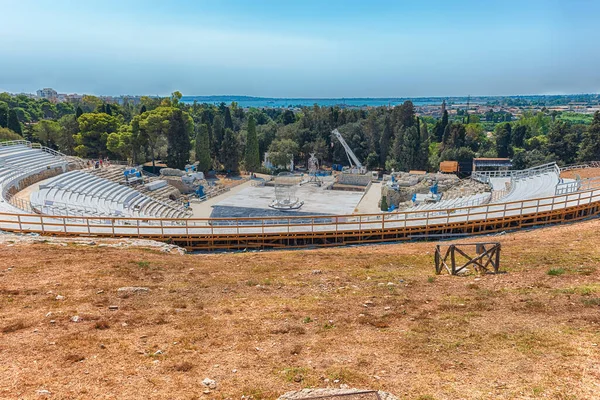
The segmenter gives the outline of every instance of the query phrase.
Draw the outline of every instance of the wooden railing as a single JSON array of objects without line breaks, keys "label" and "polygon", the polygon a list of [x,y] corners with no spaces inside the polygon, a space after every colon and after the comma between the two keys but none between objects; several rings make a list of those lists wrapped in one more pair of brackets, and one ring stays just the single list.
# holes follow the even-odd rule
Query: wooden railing
[{"label": "wooden railing", "polygon": [[600,214],[600,188],[589,191],[568,195],[481,206],[463,207],[450,210],[435,210],[378,214],[244,218],[202,218],[178,219],[106,217],[63,217],[23,214],[0,213],[0,228],[7,231],[60,235],[77,235],[150,238],[172,242],[193,250],[330,246],[348,244],[453,237],[495,232],[581,219]]}]

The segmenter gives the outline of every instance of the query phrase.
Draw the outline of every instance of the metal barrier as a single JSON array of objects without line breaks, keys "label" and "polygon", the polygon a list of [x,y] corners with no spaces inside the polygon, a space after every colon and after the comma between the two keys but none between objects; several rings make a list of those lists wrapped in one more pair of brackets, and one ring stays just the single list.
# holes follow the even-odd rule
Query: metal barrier
[{"label": "metal barrier", "polygon": [[490,178],[503,177],[509,177],[512,179],[520,179],[525,178],[547,172],[555,171],[560,175],[560,169],[556,163],[550,163],[522,170],[489,171],[476,171],[471,175],[472,179],[478,180],[483,183],[490,183]]},{"label": "metal barrier", "polygon": [[555,195],[564,195],[581,191],[585,191],[600,188],[600,177],[595,177],[591,178],[583,179],[567,182],[559,183],[556,187],[555,191]]}]

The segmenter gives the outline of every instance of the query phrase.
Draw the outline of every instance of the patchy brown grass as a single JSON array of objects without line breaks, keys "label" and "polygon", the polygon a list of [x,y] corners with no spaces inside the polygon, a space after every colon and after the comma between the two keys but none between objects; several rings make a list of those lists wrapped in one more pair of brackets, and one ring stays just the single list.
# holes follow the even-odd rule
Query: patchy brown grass
[{"label": "patchy brown grass", "polygon": [[[205,397],[271,399],[286,391],[306,387],[336,386],[343,383],[356,387],[387,390],[405,399],[556,398],[598,398],[600,351],[600,249],[598,245],[600,220],[485,238],[502,241],[502,274],[464,277],[433,276],[433,242],[316,250],[175,256],[147,250],[123,250],[108,248],[16,244],[0,248],[0,360],[0,388],[0,399],[37,398],[37,389],[51,390],[53,398],[190,399]],[[146,286],[151,292],[119,297],[117,288],[124,286]],[[201,382],[206,376],[216,380],[219,388],[206,396]],[[561,274],[548,274],[551,269],[561,270]],[[70,321],[76,314],[82,321]]]},{"label": "patchy brown grass", "polygon": [[561,172],[560,176],[563,178],[574,179],[579,176],[582,179],[590,178],[595,177],[600,177],[600,168],[587,168],[585,169],[578,169],[567,171]]}]

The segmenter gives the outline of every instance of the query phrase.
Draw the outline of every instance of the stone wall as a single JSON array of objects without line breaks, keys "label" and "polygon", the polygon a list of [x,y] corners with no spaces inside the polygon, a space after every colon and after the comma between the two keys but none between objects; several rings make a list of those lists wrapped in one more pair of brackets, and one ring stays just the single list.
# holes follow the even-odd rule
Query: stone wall
[{"label": "stone wall", "polygon": [[419,175],[402,172],[393,173],[398,189],[392,189],[388,184],[391,179],[389,175],[384,176],[384,183],[382,186],[382,196],[385,196],[388,206],[394,206],[401,209],[406,207],[402,207],[403,203],[409,202],[412,198],[413,194],[424,194],[428,193],[433,183],[437,181],[438,185],[438,192],[442,193],[461,181],[456,175],[450,174],[431,173]]},{"label": "stone wall", "polygon": [[336,176],[337,183],[342,184],[358,186],[367,186],[371,182],[372,178],[370,175],[348,174],[343,173]]},{"label": "stone wall", "polygon": [[8,190],[9,197],[17,193],[29,186],[41,181],[51,178],[60,174],[64,172],[63,167],[55,167],[53,168],[49,168],[40,172],[28,175],[21,177],[19,181],[13,183]]}]

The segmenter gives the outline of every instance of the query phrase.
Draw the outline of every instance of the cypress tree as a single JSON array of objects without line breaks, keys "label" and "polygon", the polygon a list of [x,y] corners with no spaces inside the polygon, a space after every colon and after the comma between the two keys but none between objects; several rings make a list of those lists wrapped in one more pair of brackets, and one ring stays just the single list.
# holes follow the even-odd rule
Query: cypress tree
[{"label": "cypress tree", "polygon": [[167,140],[168,144],[167,151],[167,164],[173,168],[184,169],[189,160],[191,147],[189,130],[192,129],[193,123],[188,115],[180,109],[173,108],[169,120],[169,127],[167,133]]},{"label": "cypress tree", "polygon": [[142,105],[142,107],[140,109],[140,114],[142,114],[147,111],[146,105]]},{"label": "cypress tree", "polygon": [[106,104],[105,106],[105,110],[106,114],[111,115],[112,115],[112,108],[110,104]]},{"label": "cypress tree", "polygon": [[425,122],[421,124],[420,131],[420,138],[421,146],[419,156],[419,168],[423,170],[428,170],[429,152],[429,143],[430,145],[429,134],[427,128],[427,123]]},{"label": "cypress tree", "polygon": [[256,126],[254,117],[251,114],[248,120],[247,135],[246,147],[245,160],[245,167],[247,171],[252,172],[256,171],[260,166],[260,159],[258,139],[256,131]]},{"label": "cypress tree", "polygon": [[444,146],[448,145],[451,139],[451,133],[452,123],[448,123],[444,128],[443,132],[442,141],[442,142]]},{"label": "cypress tree", "polygon": [[223,119],[221,115],[217,114],[213,121],[212,128],[213,146],[212,153],[215,159],[221,160],[220,154],[221,155],[222,144],[224,135]]},{"label": "cypress tree", "polygon": [[83,113],[83,111],[81,107],[79,106],[77,106],[76,111],[76,118],[79,118]]},{"label": "cypress tree", "polygon": [[1,101],[0,106],[0,127],[5,128],[7,128],[8,124],[8,111],[9,109],[7,104]]},{"label": "cypress tree", "polygon": [[381,201],[381,207],[380,205],[381,211],[388,211],[388,206],[386,196],[382,196]]},{"label": "cypress tree", "polygon": [[389,115],[386,115],[384,123],[384,128],[383,133],[380,140],[380,165],[384,168],[389,153],[389,149],[393,138],[393,132]]},{"label": "cypress tree", "polygon": [[224,119],[224,123],[223,127],[226,129],[232,129],[233,131],[233,123],[231,115],[230,108],[228,107],[225,108]]},{"label": "cypress tree", "polygon": [[195,144],[195,158],[198,163],[198,170],[207,173],[211,166],[211,160],[209,138],[209,130],[208,125],[204,124],[200,124],[196,135]]},{"label": "cypress tree", "polygon": [[221,160],[224,166],[225,170],[229,173],[233,172],[237,172],[239,167],[238,150],[238,143],[234,133],[232,129],[228,128],[224,130],[224,133],[221,152]]},{"label": "cypress tree", "polygon": [[496,147],[498,157],[509,157],[511,149],[510,147],[511,139],[511,127],[509,123],[504,123],[497,126],[495,131]]},{"label": "cypress tree", "polygon": [[10,109],[8,115],[7,128],[18,134],[22,134],[22,128],[20,123],[16,112],[14,109]]}]

